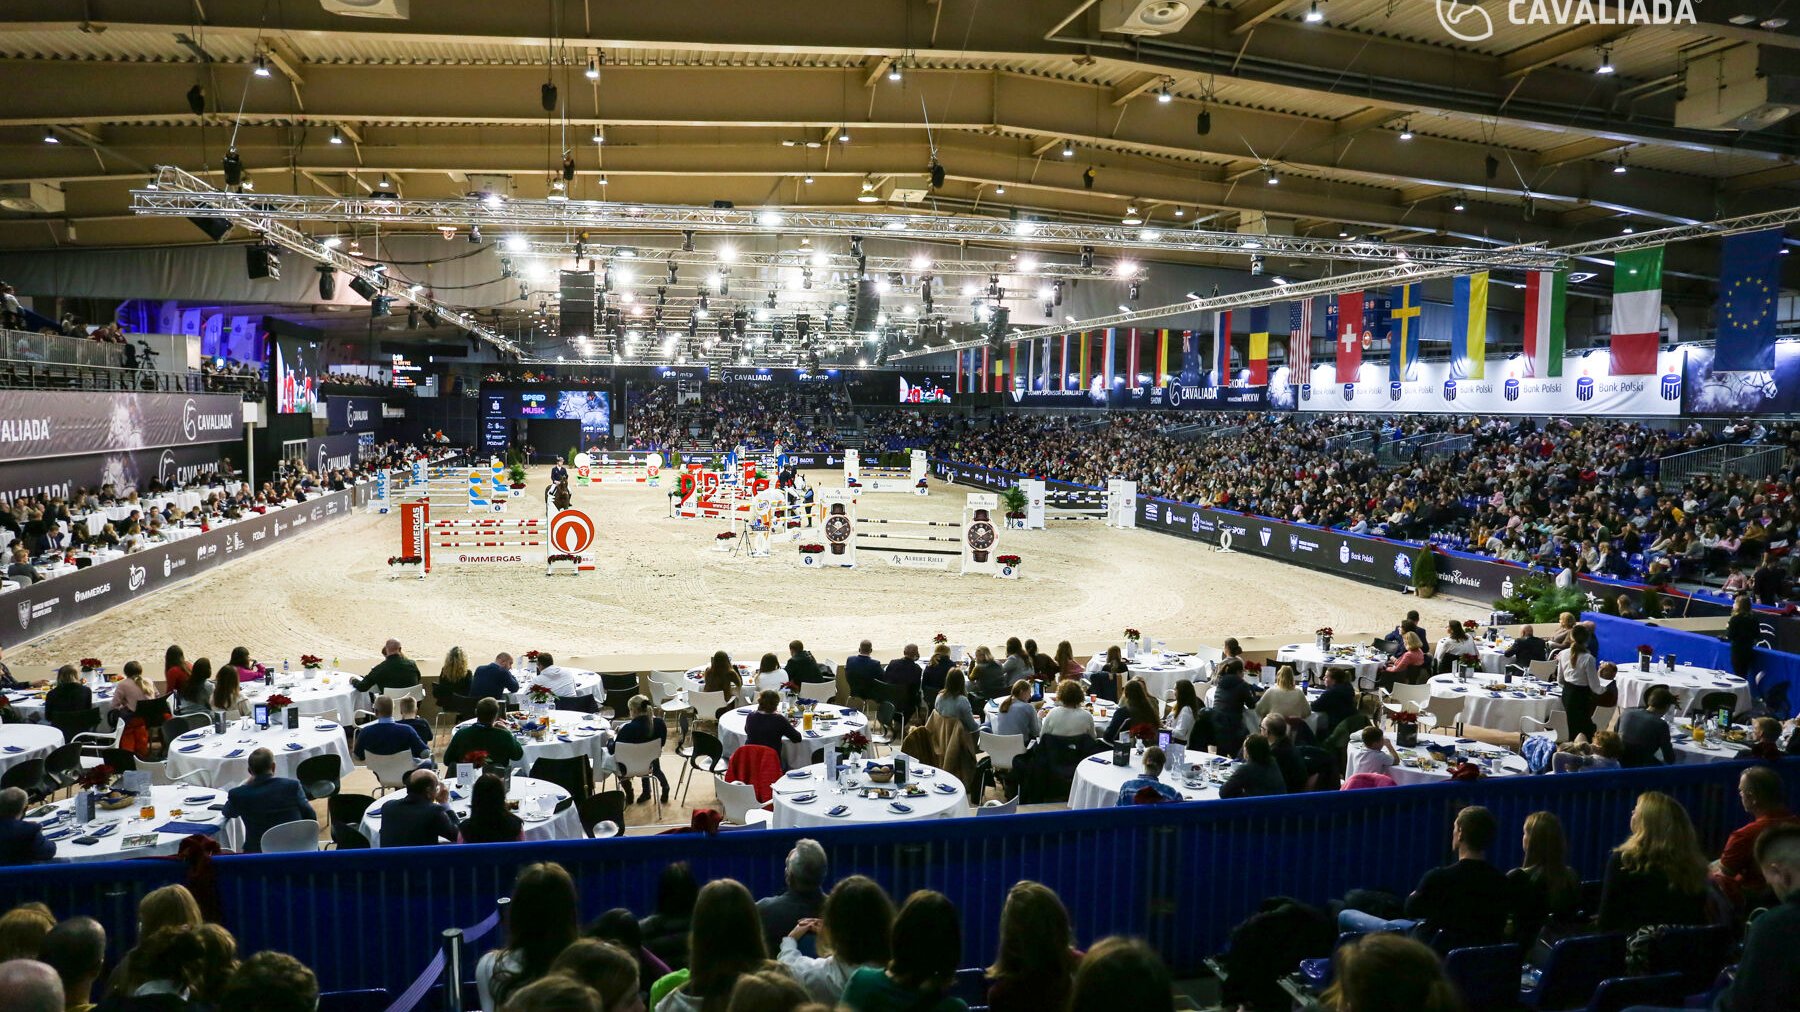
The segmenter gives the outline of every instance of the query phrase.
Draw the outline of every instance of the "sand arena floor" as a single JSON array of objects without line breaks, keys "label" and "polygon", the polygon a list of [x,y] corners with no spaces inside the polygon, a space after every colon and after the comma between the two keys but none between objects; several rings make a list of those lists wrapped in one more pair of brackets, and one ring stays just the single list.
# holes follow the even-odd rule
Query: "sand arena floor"
[{"label": "sand arena floor", "polygon": [[[940,631],[957,643],[1002,645],[1007,635],[1035,636],[1045,649],[1067,638],[1082,652],[1115,642],[1128,625],[1185,649],[1233,635],[1309,637],[1322,624],[1341,631],[1390,629],[1407,609],[1419,606],[1429,629],[1476,613],[1472,607],[1440,598],[1429,601],[1147,531],[1109,529],[1097,522],[1071,523],[1044,531],[1002,532],[1002,551],[1023,556],[1022,578],[1016,581],[894,568],[869,560],[853,570],[804,571],[792,543],[777,543],[772,558],[755,560],[715,551],[716,522],[669,519],[666,491],[636,484],[575,489],[575,504],[597,519],[599,570],[581,577],[545,578],[541,564],[443,567],[424,580],[391,578],[385,560],[398,552],[399,517],[358,514],[112,613],[72,626],[10,651],[8,661],[29,671],[95,655],[113,665],[135,657],[154,667],[171,641],[218,662],[237,644],[261,658],[296,657],[302,652],[366,663],[392,635],[431,673],[449,645],[462,645],[476,664],[500,650],[547,649],[566,659],[679,654],[697,664],[718,647],[750,661],[798,636],[821,656],[840,659],[866,636],[888,657],[907,641],[926,645]],[[953,521],[961,518],[965,489],[932,483],[930,496],[864,495],[862,515]],[[538,467],[530,475],[528,498],[508,515],[534,516],[547,471]],[[811,475],[822,486],[842,484],[836,472]]]}]

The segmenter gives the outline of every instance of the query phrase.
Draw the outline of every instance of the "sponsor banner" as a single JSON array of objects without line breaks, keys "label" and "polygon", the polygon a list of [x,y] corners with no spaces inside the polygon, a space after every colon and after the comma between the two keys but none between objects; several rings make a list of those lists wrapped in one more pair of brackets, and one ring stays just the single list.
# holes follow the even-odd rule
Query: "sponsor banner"
[{"label": "sponsor banner", "polygon": [[1182,382],[1178,376],[1172,376],[1162,385],[1129,386],[1117,384],[1110,388],[1098,385],[1089,389],[1045,390],[1028,390],[1016,385],[1010,392],[1010,402],[1021,407],[1075,408],[1080,407],[1143,408],[1202,411],[1233,410],[1262,410],[1272,407],[1268,386],[1218,386]]},{"label": "sponsor banner", "polygon": [[1138,526],[1221,546],[1229,535],[1231,549],[1282,560],[1397,589],[1411,586],[1412,561],[1418,547],[1407,543],[1351,534],[1166,500],[1140,496],[1138,503]]},{"label": "sponsor banner", "polygon": [[242,437],[243,402],[235,395],[140,393],[93,393],[0,390],[0,461],[117,452],[233,441]]},{"label": "sponsor banner", "polygon": [[305,466],[321,474],[327,471],[352,468],[361,458],[362,444],[358,436],[352,433],[306,439],[302,458]]},{"label": "sponsor banner", "polygon": [[1800,414],[1800,341],[1781,339],[1775,345],[1772,371],[1721,371],[1715,369],[1715,351],[1709,347],[1689,346],[1685,348],[1683,395],[1685,413],[1701,415]]},{"label": "sponsor banner", "polygon": [[134,602],[146,594],[213,569],[229,561],[270,546],[325,521],[348,515],[368,496],[369,483],[360,483],[352,489],[328,494],[288,508],[232,523],[168,545],[154,547],[0,596],[0,644],[10,648],[77,621]]},{"label": "sponsor banner", "polygon": [[724,383],[747,383],[769,385],[777,384],[834,382],[844,379],[845,375],[838,369],[824,369],[816,371],[792,368],[746,367],[727,367],[720,369],[720,381]]},{"label": "sponsor banner", "polygon": [[1682,351],[1661,351],[1656,374],[1611,376],[1606,353],[1566,355],[1561,377],[1529,377],[1529,361],[1518,355],[1487,362],[1484,379],[1455,378],[1450,361],[1418,362],[1414,378],[1396,383],[1374,366],[1365,366],[1357,383],[1336,383],[1328,365],[1314,367],[1311,384],[1300,387],[1299,410],[1325,412],[1508,414],[1513,415],[1576,415],[1675,416],[1681,414],[1684,385]]},{"label": "sponsor banner", "polygon": [[327,434],[335,434],[349,432],[372,432],[379,428],[383,415],[383,401],[377,398],[334,396],[326,397],[327,419]]},{"label": "sponsor banner", "polygon": [[23,496],[51,495],[66,498],[77,488],[99,489],[108,484],[122,493],[134,489],[145,491],[153,481],[165,486],[191,484],[201,476],[219,469],[221,458],[219,443],[198,445],[0,463],[0,503],[8,503]]}]

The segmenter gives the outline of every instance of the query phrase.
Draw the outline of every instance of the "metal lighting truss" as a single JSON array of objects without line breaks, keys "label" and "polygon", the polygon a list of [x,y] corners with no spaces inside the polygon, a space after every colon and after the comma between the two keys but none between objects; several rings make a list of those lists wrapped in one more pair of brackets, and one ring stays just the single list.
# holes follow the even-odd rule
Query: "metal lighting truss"
[{"label": "metal lighting truss", "polygon": [[[254,196],[216,191],[209,183],[177,167],[158,167],[156,181],[159,190],[144,192],[203,197],[216,202],[217,210],[197,213],[201,216],[228,218],[275,244],[353,277],[359,278],[380,290],[383,295],[402,300],[506,352],[517,354],[522,350],[514,342],[475,321],[469,313],[447,306],[420,292],[415,292],[385,276],[385,272],[376,270],[251,207]],[[233,213],[226,213],[223,208],[237,204]]]},{"label": "metal lighting truss", "polygon": [[1413,263],[1453,265],[1465,270],[1497,266],[1555,268],[1562,259],[1538,246],[1493,249],[1398,244],[1348,239],[1329,239],[995,218],[767,208],[748,209],[593,201],[519,200],[486,195],[439,200],[401,199],[389,196],[343,197],[228,193],[161,186],[155,190],[132,190],[132,211],[140,214],[400,225],[535,229],[643,231],[828,236],[881,236],[925,240],[1125,249],[1151,254],[1218,253],[1387,262],[1403,258]]},{"label": "metal lighting truss", "polygon": [[[852,276],[860,269],[856,258],[848,253],[802,249],[772,253],[734,251],[729,260],[710,250],[683,251],[679,249],[604,241],[565,242],[550,240],[530,240],[523,250],[500,245],[503,255],[569,260],[577,259],[577,246],[582,250],[579,259],[609,260],[616,266],[632,263],[651,264],[673,262],[681,266],[744,267],[765,269],[808,268]],[[1031,270],[1014,260],[971,261],[931,259],[922,267],[913,258],[867,256],[862,270],[871,279],[897,274],[912,280],[924,275],[939,277],[1036,277],[1056,279],[1126,280],[1114,266],[1083,267],[1076,263],[1042,260]],[[629,256],[621,255],[620,250],[630,250]],[[733,287],[739,281],[734,274]]]},{"label": "metal lighting truss", "polygon": [[[1063,325],[1011,331],[1005,341],[1012,343],[1084,330],[1107,328],[1191,313],[1213,312],[1284,302],[1300,298],[1362,290],[1374,285],[1393,285],[1459,275],[1466,269],[1406,263],[1335,277],[1196,300],[1076,321]],[[1573,244],[1544,251],[1559,258],[1592,257],[1684,241],[1714,238],[1784,226],[1800,220],[1800,206],[1708,222],[1676,226],[1635,234]],[[897,352],[890,358],[902,358],[979,348],[989,343],[983,338]],[[1505,266],[1529,270],[1538,268],[1509,264]]]}]

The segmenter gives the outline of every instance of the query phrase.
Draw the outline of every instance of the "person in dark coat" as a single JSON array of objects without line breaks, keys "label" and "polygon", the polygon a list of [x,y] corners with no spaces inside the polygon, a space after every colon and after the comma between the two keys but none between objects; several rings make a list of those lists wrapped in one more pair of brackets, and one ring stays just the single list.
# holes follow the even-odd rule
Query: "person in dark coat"
[{"label": "person in dark coat", "polygon": [[244,825],[244,851],[252,853],[260,853],[263,833],[271,827],[294,821],[316,821],[317,817],[300,783],[295,779],[275,776],[274,754],[267,748],[256,748],[248,757],[247,766],[250,777],[246,782],[228,791],[223,817],[225,821],[240,817]]}]

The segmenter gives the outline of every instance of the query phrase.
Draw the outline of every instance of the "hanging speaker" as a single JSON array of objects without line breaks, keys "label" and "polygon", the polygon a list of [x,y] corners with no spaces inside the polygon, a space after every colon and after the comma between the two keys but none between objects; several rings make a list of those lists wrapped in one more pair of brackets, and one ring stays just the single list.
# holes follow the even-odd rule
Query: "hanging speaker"
[{"label": "hanging speaker", "polygon": [[559,281],[559,332],[565,340],[580,337],[590,337],[595,333],[598,307],[596,289],[596,277],[593,271],[561,271]]},{"label": "hanging speaker", "polygon": [[234,223],[227,219],[212,217],[187,217],[189,221],[215,241],[222,241],[232,228]]},{"label": "hanging speaker", "polygon": [[254,245],[245,248],[247,277],[251,280],[280,280],[280,271],[281,265],[277,248],[265,245]]},{"label": "hanging speaker", "polygon": [[364,299],[372,301],[380,293],[380,289],[360,276],[351,278],[349,285],[350,289]]},{"label": "hanging speaker", "polygon": [[872,280],[860,280],[856,283],[850,330],[855,333],[866,333],[875,330],[880,311],[880,297]]}]

